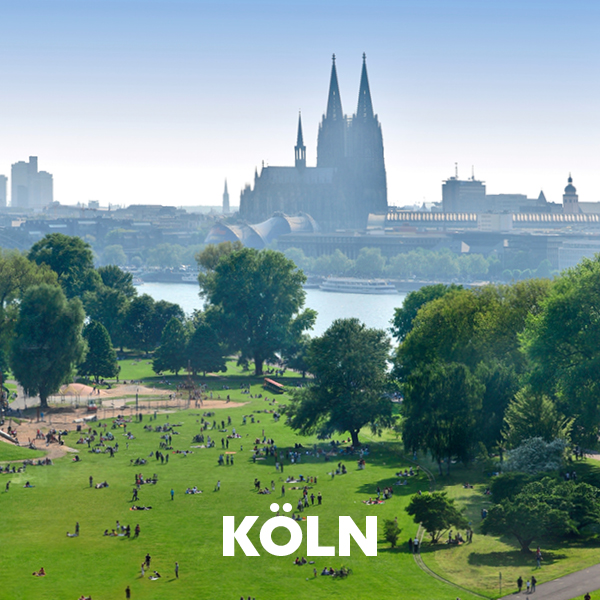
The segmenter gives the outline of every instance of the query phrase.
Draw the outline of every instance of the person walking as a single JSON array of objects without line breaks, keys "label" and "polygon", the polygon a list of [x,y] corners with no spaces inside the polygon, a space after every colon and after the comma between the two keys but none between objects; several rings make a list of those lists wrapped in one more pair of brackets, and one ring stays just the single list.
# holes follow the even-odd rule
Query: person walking
[{"label": "person walking", "polygon": [[93,487],[93,476],[89,476],[89,486],[90,488]]},{"label": "person walking", "polygon": [[419,541],[417,536],[415,536],[413,544],[414,546],[414,552],[415,554],[419,554]]},{"label": "person walking", "polygon": [[220,490],[221,484],[220,480],[218,480],[216,486],[216,491],[219,492]]},{"label": "person walking", "polygon": [[531,578],[531,591],[533,594],[536,590],[536,587],[537,581],[534,575]]},{"label": "person walking", "polygon": [[78,537],[80,529],[79,522],[76,522],[75,531],[75,533]]},{"label": "person walking", "polygon": [[178,580],[179,577],[179,566],[178,562],[175,562],[175,575]]},{"label": "person walking", "polygon": [[126,598],[129,599],[131,598],[131,591],[129,586],[127,586],[125,590]]},{"label": "person walking", "polygon": [[520,575],[517,581],[518,591],[519,592],[521,592],[523,584],[523,580],[521,576]]},{"label": "person walking", "polygon": [[174,499],[174,493],[175,495],[174,489],[171,489],[170,493],[171,497],[172,502]]},{"label": "person walking", "polygon": [[148,553],[145,558],[145,560],[146,568],[150,568],[151,561],[151,557],[149,553]]},{"label": "person walking", "polygon": [[529,594],[531,593],[531,581],[528,579],[526,582],[526,593]]}]

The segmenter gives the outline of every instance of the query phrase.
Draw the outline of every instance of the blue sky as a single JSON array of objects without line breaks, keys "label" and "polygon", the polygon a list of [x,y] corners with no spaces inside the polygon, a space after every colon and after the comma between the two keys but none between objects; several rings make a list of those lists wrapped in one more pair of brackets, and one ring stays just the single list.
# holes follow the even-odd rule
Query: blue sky
[{"label": "blue sky", "polygon": [[383,128],[390,205],[440,200],[442,180],[452,175],[457,161],[461,177],[470,176],[473,164],[476,176],[486,181],[489,193],[524,193],[534,197],[543,189],[549,200],[559,201],[570,170],[582,201],[600,201],[600,121],[599,116],[600,3],[593,1],[416,1],[226,2],[142,0],[60,1],[0,0],[0,172],[10,176],[10,164],[36,154],[41,168],[54,174],[56,200],[67,203],[97,199],[103,204],[156,203],[180,205],[219,204],[226,176],[233,204],[262,161],[272,165],[292,165],[298,110],[302,110],[308,165],[315,164],[317,127],[326,104],[332,52],[336,53],[343,108],[350,115],[356,108],[362,53],[366,52],[373,102]]}]

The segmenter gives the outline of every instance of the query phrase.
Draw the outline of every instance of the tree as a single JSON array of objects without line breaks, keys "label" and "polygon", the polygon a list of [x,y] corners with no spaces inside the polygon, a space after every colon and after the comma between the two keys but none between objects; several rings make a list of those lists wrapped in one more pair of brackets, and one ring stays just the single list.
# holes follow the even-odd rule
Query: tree
[{"label": "tree", "polygon": [[161,339],[162,334],[168,322],[174,318],[183,323],[185,322],[185,314],[180,305],[163,300],[155,301],[152,325],[152,333],[155,346],[159,344]]},{"label": "tree", "polygon": [[113,244],[105,247],[102,253],[102,262],[106,265],[112,265],[123,266],[127,264],[127,257],[123,249],[123,246],[119,244]]},{"label": "tree", "polygon": [[543,393],[536,393],[527,386],[517,392],[514,398],[508,406],[504,417],[505,425],[504,439],[509,448],[515,448],[527,439],[534,438],[542,438],[546,443],[558,438],[570,441],[573,419],[566,418],[559,413],[553,401]]},{"label": "tree", "polygon": [[243,245],[239,240],[234,242],[223,242],[216,245],[212,244],[209,245],[203,250],[196,255],[196,259],[200,268],[204,269],[206,271],[214,271],[221,258],[242,249]]},{"label": "tree", "polygon": [[128,311],[129,301],[126,295],[120,290],[102,285],[97,291],[84,293],[84,306],[87,314],[90,319],[101,323],[107,330],[111,339],[113,346],[117,346],[122,348],[126,338],[124,323],[125,317]]},{"label": "tree", "polygon": [[125,271],[113,264],[102,267],[98,268],[98,273],[102,281],[103,285],[109,288],[117,290],[121,292],[129,299],[134,298],[137,294],[136,288],[133,284],[133,274]]},{"label": "tree", "polygon": [[384,535],[385,539],[389,542],[392,548],[396,547],[399,536],[402,530],[397,524],[396,520],[388,519],[384,519]]},{"label": "tree", "polygon": [[558,411],[569,417],[575,417],[573,436],[575,442],[596,445],[600,423],[600,380],[598,376],[600,361],[600,320],[598,316],[600,309],[600,254],[593,259],[585,259],[575,267],[566,271],[552,283],[551,291],[538,312],[530,316],[522,339],[524,351],[531,362],[529,381],[534,391],[544,393],[556,399]]},{"label": "tree", "polygon": [[401,307],[395,309],[391,329],[394,336],[401,342],[405,339],[408,334],[412,329],[414,321],[420,308],[429,302],[442,297],[446,294],[463,288],[454,284],[449,286],[444,284],[436,284],[422,287],[418,290],[410,292],[406,297]]},{"label": "tree", "polygon": [[124,340],[124,344],[132,349],[143,350],[146,354],[156,346],[156,336],[154,328],[154,299],[146,293],[133,299],[129,305],[123,321]]},{"label": "tree", "polygon": [[433,492],[413,496],[405,509],[408,514],[411,515],[416,523],[420,523],[426,531],[431,537],[431,542],[437,544],[444,532],[453,527],[459,529],[468,527],[467,520],[454,504],[454,500],[447,497],[447,492]]},{"label": "tree", "polygon": [[163,243],[155,246],[148,250],[147,263],[150,266],[156,266],[164,268],[178,268],[181,264],[181,258],[183,247],[176,244]]},{"label": "tree", "polygon": [[93,260],[93,254],[90,245],[77,236],[69,236],[59,233],[52,233],[47,235],[32,246],[27,257],[39,265],[46,264],[57,274],[59,282],[68,298],[81,296],[86,291],[94,291],[98,286],[101,280],[94,269]]},{"label": "tree", "polygon": [[116,353],[112,345],[110,337],[105,327],[100,323],[96,321],[90,321],[85,327],[83,331],[83,336],[87,343],[87,352],[84,361],[79,365],[78,370],[80,374],[86,377],[93,377],[96,383],[100,382],[100,378],[109,378],[116,377],[119,369]]},{"label": "tree", "polygon": [[159,373],[166,371],[170,371],[176,374],[186,366],[186,355],[187,333],[183,324],[179,319],[172,317],[165,326],[162,333],[160,346],[155,350],[152,366],[154,372]]},{"label": "tree", "polygon": [[557,471],[563,466],[567,445],[564,439],[556,439],[549,442],[544,441],[542,438],[537,437],[525,440],[516,448],[507,452],[507,458],[501,467],[504,472],[516,471],[533,475],[543,472]]},{"label": "tree", "polygon": [[294,264],[281,253],[271,250],[258,251],[250,248],[243,248],[221,256],[214,270],[200,278],[201,292],[220,319],[219,329],[223,338],[227,340],[231,351],[239,351],[241,360],[253,359],[255,364],[255,374],[261,376],[264,362],[275,359],[276,353],[282,349],[288,339],[290,326],[294,319],[303,316],[307,328],[312,326],[317,315],[309,309],[301,312],[305,299],[305,293],[301,286],[306,280],[304,273],[298,270]]},{"label": "tree", "polygon": [[190,366],[194,374],[202,372],[205,377],[207,372],[225,372],[227,369],[225,357],[224,346],[220,339],[213,320],[204,313],[196,314],[195,324],[195,328],[188,342],[186,352]]},{"label": "tree", "polygon": [[360,249],[357,259],[356,258],[354,269],[357,275],[366,276],[380,276],[383,272],[386,262],[385,257],[383,257],[379,248],[370,248],[366,247]]},{"label": "tree", "polygon": [[315,377],[307,386],[295,392],[288,408],[289,425],[304,435],[317,431],[323,436],[336,432],[341,433],[350,432],[353,446],[359,446],[358,435],[362,427],[369,425],[373,432],[380,432],[382,428],[392,425],[392,403],[385,395],[387,387],[387,362],[391,345],[383,330],[369,329],[357,319],[340,319],[335,321],[321,337],[313,339],[309,346],[307,360],[310,373]]},{"label": "tree", "polygon": [[560,537],[579,534],[581,529],[587,525],[598,522],[600,518],[600,490],[585,483],[559,482],[551,478],[545,478],[540,481],[530,483],[524,486],[522,490],[511,499],[505,499],[491,508],[482,524],[482,530],[484,534],[504,535],[508,533],[516,538],[523,553],[530,553],[529,547],[535,540],[540,541],[545,538]]},{"label": "tree", "polygon": [[84,312],[80,301],[76,299],[68,301],[59,287],[43,284],[28,289],[23,296],[15,329],[15,334],[10,361],[12,371],[16,378],[30,396],[39,395],[42,407],[47,407],[47,397],[57,391],[69,378],[75,365],[82,361],[85,350],[85,345],[81,334],[84,317]]},{"label": "tree", "polygon": [[438,465],[440,476],[442,472],[442,461],[446,459],[447,475],[450,470],[451,459],[456,456],[464,462],[468,461],[475,438],[474,427],[477,411],[480,407],[483,387],[466,366],[459,363],[447,363],[437,363],[417,369],[410,374],[404,388],[405,395],[402,407],[402,433],[405,446],[407,450],[415,451],[420,449],[429,451]]}]

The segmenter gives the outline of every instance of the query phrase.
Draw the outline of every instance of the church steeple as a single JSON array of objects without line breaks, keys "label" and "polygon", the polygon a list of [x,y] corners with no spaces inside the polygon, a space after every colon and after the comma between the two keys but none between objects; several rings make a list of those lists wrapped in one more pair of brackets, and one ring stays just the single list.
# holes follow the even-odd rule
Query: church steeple
[{"label": "church steeple", "polygon": [[332,66],[328,100],[327,107],[326,118],[334,120],[339,120],[343,118],[343,115],[336,68],[335,59],[336,61],[335,54],[332,55]]},{"label": "church steeple", "polygon": [[298,124],[297,140],[295,148],[295,164],[296,168],[302,168],[306,167],[306,148],[303,141],[302,125],[301,118],[301,113],[299,113]]},{"label": "church steeple", "polygon": [[345,154],[345,137],[346,119],[343,114],[334,53],[332,57],[332,65],[329,90],[326,113],[323,118],[319,128],[317,151],[317,167],[338,167],[343,163]]},{"label": "church steeple", "polygon": [[222,209],[222,213],[225,214],[229,214],[230,210],[229,194],[228,192],[227,183],[227,179],[225,179],[223,198]]},{"label": "church steeple", "polygon": [[373,110],[370,90],[366,66],[366,54],[363,53],[363,61],[360,85],[357,111],[356,116],[359,118],[364,119],[373,118],[374,114]]}]

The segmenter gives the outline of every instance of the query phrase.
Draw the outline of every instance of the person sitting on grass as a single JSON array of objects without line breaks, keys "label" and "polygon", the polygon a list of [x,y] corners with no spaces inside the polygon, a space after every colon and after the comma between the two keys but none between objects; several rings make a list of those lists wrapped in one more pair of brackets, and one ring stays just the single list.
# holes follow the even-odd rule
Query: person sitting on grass
[{"label": "person sitting on grass", "polygon": [[41,577],[46,575],[46,573],[43,567],[41,567],[39,571],[35,572],[32,573],[33,576]]}]

